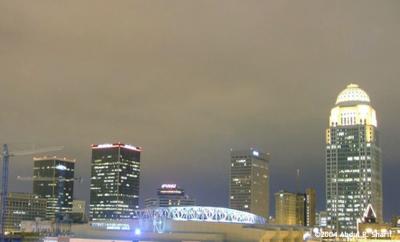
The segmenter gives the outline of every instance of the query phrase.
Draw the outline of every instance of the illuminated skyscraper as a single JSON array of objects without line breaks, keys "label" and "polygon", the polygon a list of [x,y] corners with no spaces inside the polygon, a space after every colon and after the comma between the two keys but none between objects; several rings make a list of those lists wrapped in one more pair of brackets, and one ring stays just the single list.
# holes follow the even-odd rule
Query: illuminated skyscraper
[{"label": "illuminated skyscraper", "polygon": [[335,106],[331,111],[329,122],[329,127],[326,132],[326,189],[328,220],[328,227],[339,232],[345,231],[352,232],[356,231],[357,224],[356,220],[361,217],[368,205],[371,204],[375,209],[378,221],[382,221],[382,173],[381,150],[379,145],[376,114],[373,108],[370,104],[370,99],[366,92],[359,88],[357,85],[351,84],[338,95]]},{"label": "illuminated skyscraper", "polygon": [[47,199],[47,206],[46,217],[49,219],[54,219],[57,214],[64,215],[72,210],[74,180],[74,174],[75,160],[70,160],[65,158],[49,157],[42,157],[38,158],[34,158],[33,177],[33,193],[38,197]]},{"label": "illuminated skyscraper", "polygon": [[267,218],[269,215],[269,154],[263,153],[253,149],[240,151],[231,151],[231,158],[230,181],[229,193],[230,195],[229,204],[230,208],[256,214]]},{"label": "illuminated skyscraper", "polygon": [[125,144],[118,143],[114,144],[110,144],[92,145],[91,181],[90,190],[90,219],[94,221],[97,220],[115,220],[132,218],[133,214],[133,210],[139,208],[139,189],[140,167],[140,158],[141,148]]}]

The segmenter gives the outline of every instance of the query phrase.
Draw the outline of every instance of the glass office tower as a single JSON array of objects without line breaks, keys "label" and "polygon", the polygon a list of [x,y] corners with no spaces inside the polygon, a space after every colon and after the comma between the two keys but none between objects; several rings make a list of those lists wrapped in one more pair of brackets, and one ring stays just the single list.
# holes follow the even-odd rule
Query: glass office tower
[{"label": "glass office tower", "polygon": [[230,208],[251,213],[268,218],[269,214],[269,154],[260,152],[253,149],[247,150],[231,150],[231,157],[230,182],[229,192],[230,194],[229,205]]},{"label": "glass office tower", "polygon": [[366,92],[361,89],[355,84],[350,84],[346,89],[341,92],[337,98],[335,107],[331,111],[329,123],[329,127],[326,132],[326,190],[328,221],[328,227],[339,232],[355,232],[357,228],[357,219],[361,217],[363,213],[370,203],[375,210],[379,221],[382,221],[382,170],[381,151],[379,145],[377,125],[376,112],[370,104],[370,99]]},{"label": "glass office tower", "polygon": [[133,217],[133,210],[139,208],[139,189],[140,167],[140,160],[141,148],[135,146],[118,143],[113,144],[108,144],[92,145],[92,151],[90,197],[90,218],[92,221],[101,220],[114,220],[129,219]]},{"label": "glass office tower", "polygon": [[75,160],[53,157],[41,157],[39,158],[34,158],[33,177],[33,194],[40,198],[45,198],[47,201],[46,219],[55,219],[56,215],[62,216],[69,213],[72,209],[74,182],[74,176]]}]

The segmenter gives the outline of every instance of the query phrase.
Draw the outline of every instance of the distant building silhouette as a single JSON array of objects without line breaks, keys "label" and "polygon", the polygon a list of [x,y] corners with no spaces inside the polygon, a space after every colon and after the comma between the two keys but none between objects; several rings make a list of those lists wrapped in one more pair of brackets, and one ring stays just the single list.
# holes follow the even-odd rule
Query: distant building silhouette
[{"label": "distant building silhouette", "polygon": [[145,207],[147,208],[162,207],[185,206],[195,206],[196,204],[195,200],[190,198],[185,192],[184,190],[180,188],[175,184],[163,184],[162,183],[161,188],[158,189],[156,198],[149,198],[145,200]]}]

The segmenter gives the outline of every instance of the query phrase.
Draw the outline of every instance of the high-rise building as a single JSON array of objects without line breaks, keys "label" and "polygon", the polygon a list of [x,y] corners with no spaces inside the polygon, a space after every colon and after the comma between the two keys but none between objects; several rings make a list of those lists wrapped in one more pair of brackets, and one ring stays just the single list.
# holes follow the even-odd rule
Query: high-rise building
[{"label": "high-rise building", "polygon": [[275,202],[276,224],[285,225],[294,225],[298,223],[297,214],[298,210],[297,209],[297,203],[298,201],[297,194],[284,191],[280,191],[276,193],[275,194]]},{"label": "high-rise building", "polygon": [[307,188],[309,189],[306,189],[305,198],[305,225],[310,227],[316,225],[316,193],[315,189],[311,188]]},{"label": "high-rise building", "polygon": [[117,143],[113,144],[108,144],[92,145],[91,180],[90,191],[90,219],[94,221],[97,220],[115,220],[132,218],[133,214],[133,210],[139,208],[139,190],[140,168],[140,160],[141,148],[126,144]]},{"label": "high-rise building", "polygon": [[269,154],[258,151],[253,149],[239,151],[231,150],[231,157],[230,180],[229,193],[230,197],[229,202],[229,208],[252,213],[268,218],[269,212]]},{"label": "high-rise building", "polygon": [[[315,223],[315,189],[310,188],[306,190],[306,193],[293,193],[285,191],[280,191],[275,194],[275,200],[276,222],[277,224],[290,225],[313,226]],[[313,218],[314,224],[310,222]]]},{"label": "high-rise building", "polygon": [[180,188],[175,184],[163,184],[162,183],[161,188],[158,189],[157,194],[157,198],[150,198],[145,200],[145,206],[146,208],[157,207],[161,207],[182,206],[195,206],[195,200],[190,198],[189,196],[185,194],[184,190]]},{"label": "high-rise building", "polygon": [[71,211],[72,207],[74,183],[74,174],[75,160],[53,157],[42,157],[38,158],[34,158],[33,177],[33,193],[38,197],[47,199],[47,204],[46,219],[54,219],[58,215],[62,215]]},{"label": "high-rise building", "polygon": [[374,207],[378,221],[382,222],[382,172],[381,151],[379,144],[376,113],[371,105],[369,95],[357,85],[351,84],[338,95],[335,106],[331,111],[329,122],[329,127],[326,132],[326,190],[328,221],[328,227],[335,231],[355,232],[357,228],[357,219],[361,217],[369,203]]},{"label": "high-rise building", "polygon": [[8,197],[7,202],[8,203],[6,216],[5,217],[5,231],[9,232],[18,231],[20,230],[21,221],[26,220],[33,221],[38,218],[45,218],[47,205],[47,200],[43,198],[38,198],[34,195],[29,193],[8,193]]},{"label": "high-rise building", "polygon": [[305,226],[306,224],[306,195],[302,193],[297,193],[296,196],[296,225],[300,225]]}]

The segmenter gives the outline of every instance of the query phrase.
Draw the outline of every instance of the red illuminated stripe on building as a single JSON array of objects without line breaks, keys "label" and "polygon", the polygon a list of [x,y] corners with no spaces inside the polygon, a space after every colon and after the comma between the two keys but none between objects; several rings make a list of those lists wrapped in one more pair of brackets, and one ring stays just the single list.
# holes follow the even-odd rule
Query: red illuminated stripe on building
[{"label": "red illuminated stripe on building", "polygon": [[92,149],[96,149],[113,148],[124,148],[141,152],[144,150],[140,147],[127,144],[119,143],[115,143],[111,144],[92,144],[91,147]]}]

